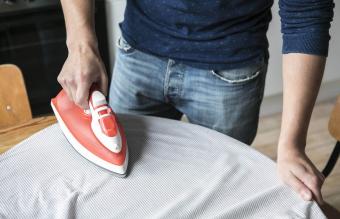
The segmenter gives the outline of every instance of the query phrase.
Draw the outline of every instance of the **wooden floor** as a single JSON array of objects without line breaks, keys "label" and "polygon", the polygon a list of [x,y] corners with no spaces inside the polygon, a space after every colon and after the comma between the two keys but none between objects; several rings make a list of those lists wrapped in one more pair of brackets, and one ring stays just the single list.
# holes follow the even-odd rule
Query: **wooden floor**
[{"label": "wooden floor", "polygon": [[[316,106],[313,113],[308,133],[306,152],[309,157],[315,164],[318,168],[321,171],[325,165],[335,144],[335,141],[328,132],[328,122],[331,111],[335,104],[335,100],[321,103]],[[254,147],[274,160],[276,159],[276,155],[277,143],[280,130],[281,114],[282,113],[264,117],[260,119],[259,127],[257,136],[253,144]],[[325,182],[322,189],[322,193],[325,200],[339,210],[340,210],[340,162],[339,160],[332,172],[328,177]]]}]

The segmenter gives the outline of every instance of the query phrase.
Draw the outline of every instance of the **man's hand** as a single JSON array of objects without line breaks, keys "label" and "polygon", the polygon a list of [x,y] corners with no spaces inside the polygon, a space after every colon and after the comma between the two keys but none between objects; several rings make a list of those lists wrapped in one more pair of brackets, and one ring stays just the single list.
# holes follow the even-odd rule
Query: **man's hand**
[{"label": "man's hand", "polygon": [[67,37],[68,57],[58,77],[58,81],[62,86],[71,100],[84,109],[88,109],[88,99],[91,86],[95,83],[104,94],[107,95],[108,80],[104,65],[99,55],[98,44],[95,32],[94,23],[94,0],[61,0],[61,2],[64,14],[67,33]]},{"label": "man's hand", "polygon": [[321,192],[321,187],[325,179],[322,173],[317,170],[317,169],[306,155],[304,152],[300,152],[296,150],[292,150],[285,153],[280,153],[277,161],[277,165],[278,175],[280,176],[284,183],[290,186],[306,201],[317,200],[318,204],[323,205],[323,200]]},{"label": "man's hand", "polygon": [[97,84],[100,90],[106,95],[107,95],[108,80],[104,65],[99,55],[98,50],[87,46],[81,48],[77,48],[74,50],[70,50],[68,57],[58,77],[58,81],[66,92],[69,98],[75,102],[79,106],[85,109],[88,109],[88,103],[89,91],[93,83]]},{"label": "man's hand", "polygon": [[307,136],[307,132],[312,112],[323,74],[326,58],[319,56],[295,53],[292,53],[283,55],[283,85],[284,85],[282,121],[278,147],[278,172],[284,182],[292,187],[296,191],[306,200],[315,199],[319,204],[323,204],[321,192],[321,187],[325,179],[308,158],[305,153],[305,149]]}]

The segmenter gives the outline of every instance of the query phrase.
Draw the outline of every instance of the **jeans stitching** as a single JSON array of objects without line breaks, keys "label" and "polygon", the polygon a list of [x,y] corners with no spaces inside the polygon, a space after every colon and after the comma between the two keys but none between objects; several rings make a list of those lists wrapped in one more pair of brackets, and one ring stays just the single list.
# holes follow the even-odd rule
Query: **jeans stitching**
[{"label": "jeans stitching", "polygon": [[[126,42],[123,37],[119,37],[119,39],[117,40],[116,47],[117,45],[118,49],[123,50],[126,54],[130,54],[136,51],[136,49],[135,49],[130,45]],[[125,41],[125,43],[123,42]]]},{"label": "jeans stitching", "polygon": [[170,69],[170,65],[171,65],[175,62],[171,59],[168,60],[168,61],[166,70],[164,80],[164,84],[163,88],[164,90],[164,94],[165,102],[169,102],[169,99],[167,95],[168,91],[169,83]]},{"label": "jeans stitching", "polygon": [[228,79],[224,77],[223,77],[215,72],[214,70],[211,70],[211,73],[215,76],[222,80],[232,84],[234,84],[249,81],[247,80],[251,80],[255,78],[260,74],[261,70],[259,70],[254,74],[250,75],[252,76],[246,76],[248,77],[232,80]]}]

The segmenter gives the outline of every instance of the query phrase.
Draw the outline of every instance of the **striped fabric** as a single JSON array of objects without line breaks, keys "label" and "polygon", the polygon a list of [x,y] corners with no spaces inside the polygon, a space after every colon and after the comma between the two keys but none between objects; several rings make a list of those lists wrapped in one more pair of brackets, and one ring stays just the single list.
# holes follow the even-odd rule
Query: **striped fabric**
[{"label": "striped fabric", "polygon": [[0,218],[169,218],[298,218],[321,219],[325,217],[315,202],[303,202],[291,189],[281,184],[275,173],[275,163],[246,145],[217,132],[199,126],[176,121],[153,117],[119,115],[120,119],[126,131],[130,154],[130,169],[127,178],[117,178],[109,172],[91,163],[79,155],[67,141],[57,124],[51,126],[34,135],[0,156]]}]

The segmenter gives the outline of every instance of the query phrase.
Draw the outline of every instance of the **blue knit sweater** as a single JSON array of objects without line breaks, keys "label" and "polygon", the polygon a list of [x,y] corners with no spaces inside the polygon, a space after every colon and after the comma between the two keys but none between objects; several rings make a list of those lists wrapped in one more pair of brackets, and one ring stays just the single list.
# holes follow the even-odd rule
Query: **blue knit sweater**
[{"label": "blue knit sweater", "polygon": [[[198,68],[219,70],[240,67],[258,62],[264,58],[268,60],[268,43],[266,34],[271,17],[271,7],[274,0],[128,0],[124,20],[121,24],[122,33],[127,42],[137,49],[152,54],[173,59]],[[330,22],[332,21],[334,4],[332,0],[279,0],[283,39],[283,53],[289,53],[294,52],[327,56],[328,51]]]}]

